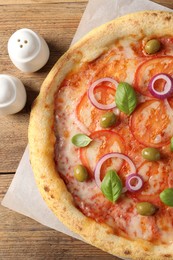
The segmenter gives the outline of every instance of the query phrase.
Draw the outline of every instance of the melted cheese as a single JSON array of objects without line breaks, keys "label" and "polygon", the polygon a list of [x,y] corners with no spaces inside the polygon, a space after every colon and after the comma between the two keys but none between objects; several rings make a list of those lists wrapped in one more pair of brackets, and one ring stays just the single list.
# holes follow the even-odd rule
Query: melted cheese
[{"label": "melted cheese", "polygon": [[146,127],[148,120],[152,118],[153,109],[154,110],[159,109],[159,105],[160,103],[156,101],[157,102],[154,102],[145,109],[143,109],[140,116],[141,116],[140,126],[141,130],[141,132],[139,132],[139,134],[142,138],[143,137],[148,129]]},{"label": "melted cheese", "polygon": [[[144,181],[148,183],[149,184],[147,190],[141,192],[141,194],[146,195],[152,195],[157,194],[160,190],[161,186],[164,181],[165,178],[167,178],[167,176],[165,176],[165,165],[162,163],[158,163],[158,166],[156,172],[153,173],[155,174],[151,174],[151,173],[153,169],[153,164],[152,162],[148,162],[143,165],[138,172],[140,174]],[[166,174],[168,175],[167,172]]]},{"label": "melted cheese", "polygon": [[[79,156],[79,149],[71,143],[71,139],[75,134],[80,133],[90,134],[88,128],[92,123],[91,115],[92,105],[90,109],[86,108],[81,115],[85,118],[85,122],[81,123],[77,118],[75,108],[79,103],[81,98],[86,92],[89,86],[90,82],[92,82],[97,78],[106,76],[120,79],[129,83],[133,83],[136,69],[142,60],[137,55],[131,47],[131,43],[136,44],[134,39],[130,37],[129,41],[123,39],[119,41],[118,46],[113,46],[111,50],[104,54],[94,61],[88,64],[81,65],[80,70],[69,75],[58,92],[55,101],[55,133],[57,137],[55,156],[57,163],[57,169],[66,181],[68,190],[73,196],[76,205],[86,216],[91,217],[97,221],[106,223],[114,228],[117,234],[125,236],[131,239],[136,239],[140,238],[150,241],[169,243],[173,242],[173,211],[169,210],[164,214],[165,207],[161,208],[155,216],[148,217],[140,216],[136,211],[136,200],[125,194],[116,203],[112,203],[105,198],[92,177],[86,182],[79,182],[74,178],[73,171],[74,166],[82,163]],[[173,186],[173,174],[171,168],[173,165],[173,156],[168,160],[163,158],[156,171],[152,173],[152,163],[149,162],[144,164],[144,160],[141,156],[141,152],[142,148],[134,138],[129,128],[129,119],[118,114],[121,122],[111,130],[118,132],[125,141],[121,144],[127,146],[125,153],[129,155],[135,163],[138,169],[140,174],[148,185],[146,190],[141,191],[141,196],[156,195],[160,192],[160,187],[164,187],[164,185]],[[90,167],[93,171],[98,160],[100,147],[104,145],[105,140],[103,139],[96,139],[92,142],[87,150],[86,154]],[[159,102],[155,101],[150,105],[149,109],[145,109],[141,114],[140,129],[141,137],[145,136],[146,130],[146,125],[148,118],[152,118],[152,111],[158,109]],[[164,134],[171,133],[173,136],[173,114],[171,109],[166,107],[167,114],[170,120],[170,124],[164,129]],[[114,159],[109,167],[115,169],[119,172],[122,165],[122,160]],[[115,139],[109,148],[113,152],[121,152],[121,145]],[[161,141],[163,132],[155,135],[153,141],[158,144]],[[139,95],[139,102],[143,102],[151,98]],[[124,177],[127,173],[122,171],[120,176]],[[100,126],[96,125],[96,130],[101,130]],[[120,71],[113,71],[117,67]],[[169,152],[164,153],[165,157]],[[99,100],[99,93],[97,97]],[[162,151],[164,152],[164,146]]]}]

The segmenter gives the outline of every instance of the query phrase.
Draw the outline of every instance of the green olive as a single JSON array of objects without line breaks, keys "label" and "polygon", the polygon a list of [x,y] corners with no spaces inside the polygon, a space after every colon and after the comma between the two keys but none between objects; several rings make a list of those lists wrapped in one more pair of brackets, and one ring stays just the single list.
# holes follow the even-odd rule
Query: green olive
[{"label": "green olive", "polygon": [[149,161],[156,161],[160,160],[160,151],[159,153],[158,149],[154,148],[146,148],[142,150],[142,154],[143,158]]},{"label": "green olive", "polygon": [[141,202],[136,204],[137,213],[144,216],[149,216],[153,215],[156,211],[157,210],[156,206],[155,206],[152,204],[148,202]]},{"label": "green olive", "polygon": [[161,45],[160,41],[156,39],[151,39],[153,40],[149,40],[146,44],[145,46],[145,50],[147,54],[153,54],[159,51],[161,47]]},{"label": "green olive", "polygon": [[108,112],[104,114],[103,114],[100,121],[100,126],[103,128],[108,128],[112,126],[116,123],[117,119],[116,121],[116,115],[112,112]]},{"label": "green olive", "polygon": [[86,169],[83,165],[76,165],[74,168],[74,177],[80,182],[85,182],[83,181],[87,180],[88,176],[88,173]]}]

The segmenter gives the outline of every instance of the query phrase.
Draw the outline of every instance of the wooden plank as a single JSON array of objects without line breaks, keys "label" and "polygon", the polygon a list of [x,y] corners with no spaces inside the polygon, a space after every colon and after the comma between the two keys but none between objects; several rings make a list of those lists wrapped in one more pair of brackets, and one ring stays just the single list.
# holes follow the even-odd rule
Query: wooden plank
[{"label": "wooden plank", "polygon": [[[1,41],[0,50],[0,72],[13,75],[21,79],[26,87],[28,100],[25,109],[21,112],[15,115],[5,117],[1,120],[0,129],[0,172],[12,172],[16,171],[17,166],[22,156],[24,150],[27,144],[27,133],[30,109],[33,101],[37,95],[44,79],[52,67],[58,59],[68,48],[78,25],[87,3],[60,3],[51,5],[45,4],[41,5],[35,4],[34,6],[30,5],[12,5],[0,7],[0,37]],[[10,36],[13,32],[22,27],[29,28],[39,32],[44,37],[48,44],[50,49],[50,58],[46,66],[36,73],[28,74],[22,73],[13,65],[9,58],[7,51],[7,43]]]},{"label": "wooden plank", "polygon": [[173,1],[171,0],[152,0],[152,1],[165,6],[173,9]]},{"label": "wooden plank", "polygon": [[[118,260],[119,258],[114,257],[92,246],[56,231],[42,225],[31,219],[20,214],[14,212],[5,208],[0,205],[0,259],[26,259],[24,260],[32,259],[37,260],[64,259],[64,260],[68,259],[73,260],[77,259],[104,260]],[[0,174],[0,201],[1,201],[14,175],[12,174]]]},{"label": "wooden plank", "polygon": [[[87,0],[56,0],[0,0],[0,5],[22,5],[33,4],[31,5],[40,4],[53,4],[58,3],[56,4],[63,3],[86,3],[89,1]],[[173,2],[169,0],[150,0],[152,1],[168,7],[171,8],[173,8]]]},{"label": "wooden plank", "polygon": [[[74,2],[79,3],[83,3],[83,2],[87,3],[89,1],[87,0],[75,0],[77,1],[73,0],[0,0],[0,5],[9,5],[20,4],[24,5],[29,4],[44,4],[48,3],[46,4],[63,3],[72,3]],[[166,6],[170,8],[173,8],[173,2],[169,0],[152,0],[152,1]]]},{"label": "wooden plank", "polygon": [[88,0],[0,0],[0,5],[14,5],[19,4],[23,5],[28,4],[50,4],[54,3],[52,4],[58,3],[56,4],[61,3],[72,3],[76,2],[74,3],[88,2]]}]

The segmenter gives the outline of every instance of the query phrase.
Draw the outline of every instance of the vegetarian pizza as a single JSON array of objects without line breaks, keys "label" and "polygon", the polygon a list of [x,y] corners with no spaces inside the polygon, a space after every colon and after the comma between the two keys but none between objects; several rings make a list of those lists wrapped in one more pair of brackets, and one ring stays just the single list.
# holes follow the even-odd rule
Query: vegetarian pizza
[{"label": "vegetarian pizza", "polygon": [[29,132],[30,159],[38,187],[47,204],[58,218],[69,228],[80,235],[89,243],[98,247],[112,254],[133,259],[173,259],[173,14],[168,12],[154,11],[145,11],[121,17],[94,30],[67,51],[55,65],[43,83],[40,93],[33,106],[30,119]]}]

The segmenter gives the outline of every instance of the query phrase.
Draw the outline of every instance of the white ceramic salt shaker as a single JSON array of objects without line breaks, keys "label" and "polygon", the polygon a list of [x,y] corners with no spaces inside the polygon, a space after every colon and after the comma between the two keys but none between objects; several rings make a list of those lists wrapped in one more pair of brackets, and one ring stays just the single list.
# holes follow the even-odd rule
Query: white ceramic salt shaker
[{"label": "white ceramic salt shaker", "polygon": [[26,93],[25,88],[22,82],[17,78],[13,76],[4,74],[0,74],[0,115],[6,116],[4,115],[14,114],[22,110],[25,105],[26,101]]},{"label": "white ceramic salt shaker", "polygon": [[29,73],[34,72],[40,69],[45,65],[49,58],[50,53],[49,50],[48,46],[46,42],[40,35],[30,29],[24,28],[23,29],[17,30],[10,38],[8,42],[8,51],[10,58],[15,66],[22,71],[25,72]]}]

